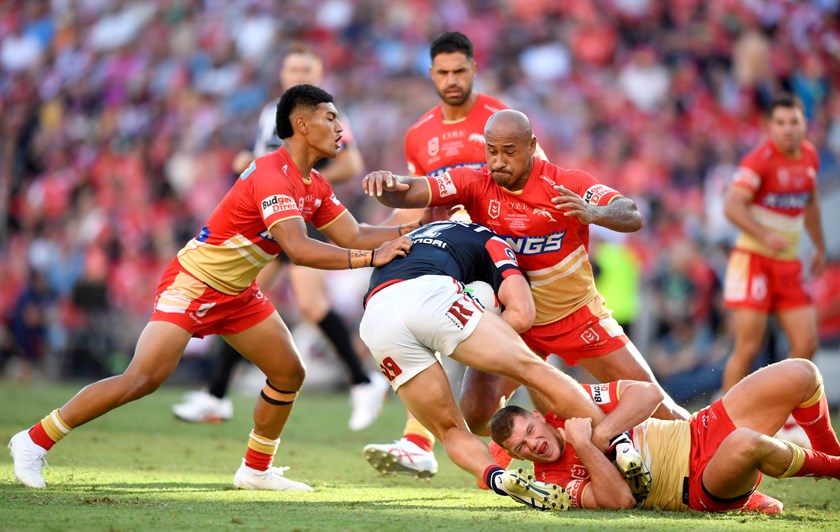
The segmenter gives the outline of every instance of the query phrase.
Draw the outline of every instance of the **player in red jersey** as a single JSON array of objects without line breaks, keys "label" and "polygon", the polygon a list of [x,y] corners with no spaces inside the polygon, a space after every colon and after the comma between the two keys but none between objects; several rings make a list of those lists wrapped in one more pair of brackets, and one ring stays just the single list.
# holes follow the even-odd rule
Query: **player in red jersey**
[{"label": "player in red jersey", "polygon": [[[277,130],[285,146],[249,165],[210,217],[205,227],[180,251],[162,277],[151,320],[139,338],[134,357],[124,373],[87,386],[61,408],[55,410],[30,429],[16,434],[9,443],[17,479],[30,488],[45,488],[42,472],[47,451],[73,429],[122,405],[154,392],[172,374],[191,336],[220,334],[268,377],[254,410],[254,428],[250,434],[246,456],[233,479],[236,488],[271,490],[311,490],[306,484],[284,478],[283,468],[271,467],[281,434],[304,378],[305,369],[287,328],[270,302],[262,295],[255,281],[258,272],[284,250],[295,263],[329,270],[381,265],[407,254],[411,244],[402,234],[415,227],[361,227],[333,194],[330,184],[312,167],[319,159],[336,156],[342,131],[332,96],[317,87],[302,84],[286,91],[277,107]],[[308,238],[305,223],[311,220],[340,247]]]},{"label": "player in red jersey", "polygon": [[[388,386],[384,378],[376,371],[368,375],[356,350],[344,318],[332,308],[327,289],[325,270],[288,264],[287,256],[282,254],[261,271],[257,278],[258,285],[266,289],[275,283],[285,263],[287,267],[289,283],[302,319],[317,325],[326,338],[331,342],[349,377],[352,412],[348,425],[351,430],[361,430],[372,424],[381,412]],[[235,367],[243,358],[228,343],[222,342],[219,364],[206,391],[192,391],[185,395],[185,401],[172,406],[173,414],[181,420],[198,422],[230,419],[233,414],[233,405],[227,394]],[[301,84],[320,86],[323,80],[323,62],[316,50],[305,44],[300,43],[290,46],[283,56],[279,79],[282,91]],[[359,175],[363,167],[363,159],[347,123],[343,122],[341,147],[336,157],[319,160],[314,168],[332,184],[341,183]],[[239,175],[257,157],[265,155],[282,146],[282,140],[276,135],[276,116],[277,98],[266,104],[259,118],[259,132],[252,152],[244,151],[237,155],[233,170]],[[328,241],[310,222],[307,227],[310,237],[323,242]]]},{"label": "player in red jersey", "polygon": [[[635,231],[641,227],[641,218],[633,202],[581,171],[564,169],[534,157],[536,142],[526,116],[518,111],[504,110],[493,114],[485,128],[487,166],[481,170],[457,168],[436,177],[407,177],[381,171],[368,174],[363,181],[365,191],[387,205],[401,208],[462,203],[473,221],[491,228],[510,243],[529,279],[537,308],[535,325],[522,335],[530,348],[545,356],[552,353],[560,355],[569,365],[579,363],[597,378],[606,382],[622,378],[656,382],[649,367],[612,317],[596,290],[588,257],[588,225],[593,223],[618,231]],[[488,420],[504,397],[509,397],[515,388],[513,383],[467,370],[462,397],[462,407],[470,427],[478,433],[486,433]],[[684,419],[688,413],[667,397],[654,414],[662,419]]]},{"label": "player in red jersey", "polygon": [[798,241],[804,225],[814,245],[814,255],[810,267],[812,276],[819,276],[825,266],[825,245],[820,218],[820,205],[815,186],[819,162],[815,147],[805,139],[806,121],[802,105],[794,96],[782,95],[772,102],[769,109],[769,137],[743,159],[725,198],[725,216],[741,230],[728,262],[724,287],[725,305],[732,309],[735,347],[723,374],[723,391],[728,390],[749,373],[764,340],[769,314],[774,312],[790,343],[790,357],[811,359],[818,346],[816,312],[809,295],[802,286],[802,265],[797,256]]},{"label": "player in red jersey", "polygon": [[[457,167],[478,169],[486,165],[484,127],[488,118],[495,112],[508,108],[505,104],[475,90],[474,85],[477,69],[473,54],[473,45],[467,36],[458,32],[445,32],[435,38],[430,47],[431,64],[429,73],[440,103],[425,113],[406,133],[405,150],[409,174],[417,176],[436,176]],[[434,436],[409,413],[402,438],[390,444],[371,444],[365,447],[365,457],[375,467],[381,469],[380,455],[385,452],[402,458],[395,465],[395,471],[418,475],[427,478],[436,473],[438,465],[433,453]],[[390,222],[416,220],[423,210],[404,209],[396,211]],[[544,159],[545,155],[537,144],[536,156]],[[455,219],[465,219],[460,212]],[[412,461],[406,460],[405,456],[413,456]]]},{"label": "player in red jersey", "polygon": [[[832,428],[821,375],[814,364],[806,360],[786,360],[766,367],[742,380],[718,401],[694,414],[690,420],[664,421],[646,418],[662,397],[660,391],[648,383],[621,381],[598,385],[585,385],[598,405],[624,427],[633,426],[632,438],[650,469],[654,479],[646,499],[637,502],[614,467],[591,442],[591,419],[585,418],[561,419],[550,413],[546,416],[508,405],[493,416],[490,426],[493,439],[515,457],[533,461],[536,480],[563,485],[570,495],[572,507],[614,509],[638,506],[676,511],[694,510],[716,512],[739,510],[780,513],[783,503],[754,491],[764,474],[777,478],[800,476],[840,478],[840,444]],[[783,424],[790,414],[805,426],[814,451],[771,437]]]}]

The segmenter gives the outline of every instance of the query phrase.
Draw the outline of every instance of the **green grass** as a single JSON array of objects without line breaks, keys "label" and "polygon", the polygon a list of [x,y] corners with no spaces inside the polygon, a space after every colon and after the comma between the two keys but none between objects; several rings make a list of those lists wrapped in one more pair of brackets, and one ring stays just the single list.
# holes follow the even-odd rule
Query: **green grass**
[{"label": "green grass", "polygon": [[[15,481],[7,452],[0,459],[0,530],[165,530],[169,529],[392,530],[441,529],[447,530],[584,529],[731,529],[746,530],[805,529],[840,529],[840,482],[807,479],[765,480],[761,490],[784,501],[787,509],[783,516],[680,514],[641,510],[622,512],[573,511],[564,513],[537,512],[475,487],[473,479],[448,461],[438,445],[439,473],[430,483],[404,477],[382,477],[365,462],[360,451],[366,443],[390,441],[401,432],[403,411],[397,399],[388,400],[383,417],[369,430],[354,434],[345,427],[350,409],[345,395],[302,394],[284,434],[276,464],[292,466],[288,477],[310,483],[317,491],[310,493],[270,493],[233,490],[230,483],[245,449],[253,399],[235,397],[236,419],[220,425],[192,425],[176,421],[170,414],[170,404],[178,400],[183,389],[166,387],[154,395],[124,407],[78,429],[50,453],[46,490],[28,490]],[[0,381],[0,441],[7,442],[10,437],[68,399],[78,387],[66,385],[27,385]]]}]

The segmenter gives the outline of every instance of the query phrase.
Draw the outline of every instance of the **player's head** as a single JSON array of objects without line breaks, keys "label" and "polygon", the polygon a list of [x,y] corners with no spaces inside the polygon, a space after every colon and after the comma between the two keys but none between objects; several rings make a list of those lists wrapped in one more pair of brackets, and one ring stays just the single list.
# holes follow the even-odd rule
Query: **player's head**
[{"label": "player's head", "polygon": [[490,422],[490,433],[492,440],[508,451],[512,457],[539,463],[549,463],[558,460],[565,445],[562,432],[546,422],[545,418],[537,411],[530,412],[518,406],[509,405],[496,412]]},{"label": "player's head", "polygon": [[323,153],[325,157],[334,157],[338,150],[342,129],[334,103],[332,95],[321,89],[312,85],[305,84],[295,86],[285,91],[277,105],[276,118],[276,128],[278,137],[285,140],[297,135],[306,138],[306,142]]},{"label": "player's head", "polygon": [[473,89],[473,83],[477,70],[473,55],[473,45],[467,36],[459,32],[445,32],[437,37],[432,43],[430,51],[431,59],[430,75],[439,96],[447,105],[456,106],[462,105],[468,100]]},{"label": "player's head", "polygon": [[797,97],[790,94],[780,94],[771,101],[768,110],[769,133],[772,141],[783,153],[795,153],[799,151],[800,144],[805,135],[807,125],[805,117],[803,104]]},{"label": "player's head", "polygon": [[279,79],[282,89],[286,90],[296,85],[307,84],[319,86],[323,79],[323,61],[314,48],[304,43],[294,43],[284,53],[279,74]]},{"label": "player's head", "polygon": [[529,119],[523,113],[510,109],[495,112],[488,120],[485,126],[484,134],[486,142],[486,162],[493,178],[496,183],[510,190],[520,190],[524,187],[533,166],[533,158],[536,148],[536,139],[533,135]]}]

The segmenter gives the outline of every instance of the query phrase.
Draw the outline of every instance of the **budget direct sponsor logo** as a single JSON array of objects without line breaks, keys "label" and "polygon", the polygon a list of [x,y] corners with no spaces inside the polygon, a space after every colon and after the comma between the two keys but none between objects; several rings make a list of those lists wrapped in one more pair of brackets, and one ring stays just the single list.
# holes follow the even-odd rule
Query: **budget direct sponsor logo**
[{"label": "budget direct sponsor logo", "polygon": [[431,178],[435,183],[438,187],[439,195],[441,198],[456,194],[457,190],[453,181],[449,173],[444,173],[440,175]]},{"label": "budget direct sponsor logo", "polygon": [[598,205],[603,198],[608,194],[617,192],[613,189],[603,184],[595,184],[588,189],[584,194],[583,201],[590,205]]},{"label": "budget direct sponsor logo", "polygon": [[285,195],[273,195],[262,200],[261,205],[263,218],[265,219],[274,214],[287,210],[297,210],[297,205],[292,197]]}]

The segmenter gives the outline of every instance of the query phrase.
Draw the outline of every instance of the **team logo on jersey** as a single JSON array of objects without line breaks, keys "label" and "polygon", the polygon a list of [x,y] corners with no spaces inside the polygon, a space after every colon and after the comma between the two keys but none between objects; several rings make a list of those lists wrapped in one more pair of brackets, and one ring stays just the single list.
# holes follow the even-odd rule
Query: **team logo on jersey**
[{"label": "team logo on jersey", "polygon": [[533,210],[533,214],[539,215],[546,218],[547,220],[552,222],[556,222],[552,215],[548,210],[540,208],[534,208]]},{"label": "team logo on jersey", "polygon": [[430,177],[430,181],[433,181],[437,185],[439,194],[441,198],[456,194],[457,190],[453,181],[449,173],[445,173],[434,177]]},{"label": "team logo on jersey", "polygon": [[297,210],[297,206],[293,198],[286,195],[273,195],[262,200],[261,205],[263,218],[265,219],[274,214],[286,210],[293,209]]},{"label": "team logo on jersey", "polygon": [[488,214],[491,218],[495,219],[499,217],[501,208],[501,201],[494,199],[489,200]]},{"label": "team logo on jersey", "polygon": [[777,171],[777,177],[780,184],[784,185],[788,185],[790,181],[790,174],[788,168],[779,168]]},{"label": "team logo on jersey", "polygon": [[485,137],[481,134],[477,133],[471,133],[468,138],[468,142],[476,142],[482,145],[482,146],[486,145],[486,141]]},{"label": "team logo on jersey", "polygon": [[588,189],[584,194],[583,201],[590,205],[599,205],[600,201],[607,195],[611,193],[617,193],[617,191],[603,184],[595,184]]},{"label": "team logo on jersey", "polygon": [[574,464],[572,467],[570,472],[573,478],[580,479],[589,479],[589,474],[585,467],[579,464]]},{"label": "team logo on jersey", "polygon": [[439,137],[434,137],[428,141],[427,149],[429,157],[433,157],[437,155],[439,151]]}]

